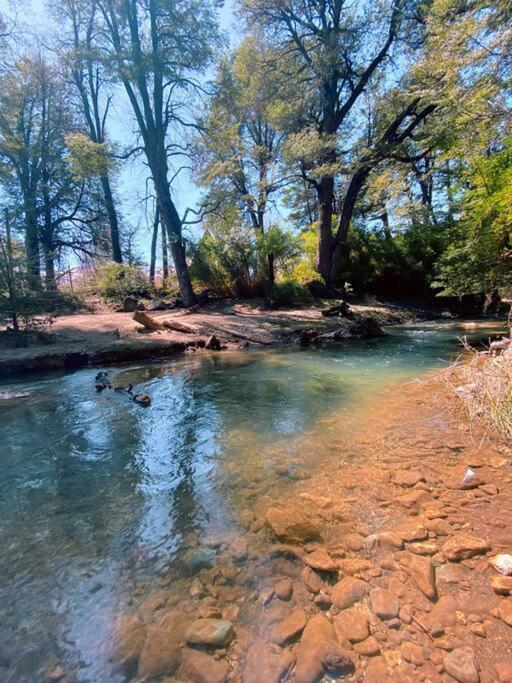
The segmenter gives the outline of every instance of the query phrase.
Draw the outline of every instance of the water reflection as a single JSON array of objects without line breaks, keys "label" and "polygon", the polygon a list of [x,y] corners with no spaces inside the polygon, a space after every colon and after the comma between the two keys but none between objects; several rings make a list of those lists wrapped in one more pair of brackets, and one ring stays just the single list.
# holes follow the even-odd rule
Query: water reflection
[{"label": "water reflection", "polygon": [[0,540],[4,551],[0,559],[0,613],[4,635],[0,648],[0,680],[10,681],[41,680],[40,669],[63,660],[78,666],[78,680],[115,680],[101,647],[111,617],[162,577],[178,577],[183,568],[176,558],[203,538],[237,529],[237,513],[264,495],[277,497],[281,489],[316,467],[319,458],[318,427],[324,432],[322,447],[324,457],[346,446],[340,436],[340,425],[350,423],[350,410],[365,396],[378,394],[389,383],[410,378],[444,362],[457,351],[456,340],[462,329],[439,325],[398,328],[387,338],[361,342],[348,342],[329,349],[306,350],[288,349],[187,356],[171,362],[139,365],[110,371],[114,384],[138,384],[153,397],[152,405],[144,409],[115,392],[94,393],[94,369],[1,382],[0,391],[31,395],[0,401],[0,439],[3,449],[0,465]]}]

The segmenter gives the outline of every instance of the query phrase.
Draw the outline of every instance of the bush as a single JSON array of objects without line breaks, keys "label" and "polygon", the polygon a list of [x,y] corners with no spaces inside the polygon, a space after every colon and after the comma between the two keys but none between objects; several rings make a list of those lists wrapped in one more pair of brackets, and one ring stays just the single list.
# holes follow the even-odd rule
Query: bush
[{"label": "bush", "polygon": [[282,308],[308,304],[312,301],[313,298],[308,288],[293,280],[287,280],[275,284],[274,293],[274,301],[276,306]]},{"label": "bush", "polygon": [[122,301],[126,296],[148,296],[150,287],[148,278],[141,266],[114,263],[110,262],[100,267],[95,278],[94,287],[98,295],[105,300],[109,301],[118,302]]}]

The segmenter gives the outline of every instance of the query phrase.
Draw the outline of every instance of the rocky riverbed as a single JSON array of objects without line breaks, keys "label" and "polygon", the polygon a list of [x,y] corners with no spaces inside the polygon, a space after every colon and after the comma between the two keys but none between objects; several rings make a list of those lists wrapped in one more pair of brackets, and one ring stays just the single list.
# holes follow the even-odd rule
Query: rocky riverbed
[{"label": "rocky riverbed", "polygon": [[161,589],[133,595],[131,608],[113,619],[111,638],[104,646],[117,670],[130,681],[275,683],[286,680],[304,683],[325,680],[363,681],[376,683],[416,681],[481,683],[512,681],[512,463],[509,452],[491,447],[459,421],[443,387],[434,381],[411,384],[361,403],[356,429],[345,430],[343,422],[323,426],[338,435],[329,448],[320,449],[317,465],[305,474],[289,471],[288,484],[271,497],[264,479],[247,477],[239,513],[240,533],[213,538],[192,547],[180,558],[186,578],[160,577]]}]

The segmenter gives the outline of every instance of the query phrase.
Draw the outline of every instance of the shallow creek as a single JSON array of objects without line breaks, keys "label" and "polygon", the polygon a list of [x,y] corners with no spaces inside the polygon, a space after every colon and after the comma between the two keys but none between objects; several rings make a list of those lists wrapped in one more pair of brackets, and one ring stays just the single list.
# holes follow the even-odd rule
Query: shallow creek
[{"label": "shallow creek", "polygon": [[[229,664],[230,676],[242,674],[246,652],[254,638],[265,639],[265,630],[287,615],[288,603],[281,610],[265,599],[278,577],[294,582],[296,606],[306,605],[313,596],[297,587],[301,569],[292,558],[269,553],[270,537],[262,522],[266,507],[298,501],[327,525],[323,540],[331,549],[343,543],[338,533],[363,538],[396,518],[388,491],[379,489],[379,466],[392,471],[404,454],[421,461],[446,450],[449,465],[466,443],[446,407],[418,409],[417,420],[410,383],[459,354],[457,339],[462,333],[479,340],[497,329],[465,327],[445,322],[393,327],[385,338],[368,341],[350,341],[328,349],[284,349],[184,355],[176,359],[109,369],[114,385],[133,384],[151,394],[152,405],[144,409],[116,392],[94,392],[95,369],[12,378],[0,382],[0,624],[0,681],[121,681],[136,677],[137,661],[122,669],[115,663],[114,625],[120,614],[136,614],[151,624],[163,610],[173,607],[191,616],[221,616],[235,624],[236,640],[215,655]],[[356,539],[337,554],[341,559],[359,551]],[[175,680],[200,680],[189,670]],[[150,668],[148,676],[171,673]]]}]

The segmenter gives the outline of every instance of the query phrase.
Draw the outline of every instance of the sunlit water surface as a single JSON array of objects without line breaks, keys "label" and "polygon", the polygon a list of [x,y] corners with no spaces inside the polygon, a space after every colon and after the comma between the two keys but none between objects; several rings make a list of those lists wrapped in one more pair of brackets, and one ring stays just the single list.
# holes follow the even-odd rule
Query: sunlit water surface
[{"label": "sunlit water surface", "polygon": [[390,385],[419,377],[430,369],[444,365],[460,351],[456,338],[462,334],[481,340],[493,330],[489,328],[463,329],[447,322],[390,328],[388,337],[367,341],[351,341],[326,349],[284,349],[181,356],[175,360],[110,369],[114,384],[134,384],[151,394],[153,404],[146,409],[113,392],[94,392],[95,369],[11,378],[0,382],[0,591],[0,681],[41,681],[42,671],[63,662],[75,668],[77,681],[118,681],[102,652],[103,639],[114,616],[154,585],[170,582],[182,572],[180,557],[186,549],[207,538],[237,528],[237,511],[248,507],[260,490],[277,497],[281,488],[312,471],[320,460],[318,450],[325,447],[314,430],[323,422],[349,425],[351,412],[368,395],[376,396]]}]

